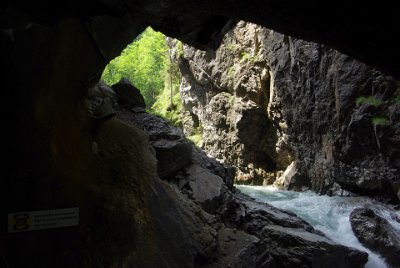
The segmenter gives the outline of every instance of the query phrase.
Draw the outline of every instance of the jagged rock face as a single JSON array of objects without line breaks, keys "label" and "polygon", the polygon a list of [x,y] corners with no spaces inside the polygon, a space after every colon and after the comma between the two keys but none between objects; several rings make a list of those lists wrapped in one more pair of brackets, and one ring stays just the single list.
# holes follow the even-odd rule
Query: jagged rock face
[{"label": "jagged rock face", "polygon": [[[272,183],[278,171],[284,170],[291,162],[291,150],[287,147],[286,137],[280,129],[279,123],[284,126],[284,122],[274,122],[268,112],[270,77],[268,66],[254,65],[251,45],[256,37],[252,32],[257,30],[254,25],[247,27],[242,23],[242,27],[237,27],[225,37],[222,46],[215,53],[198,51],[192,48],[186,48],[184,57],[180,61],[180,66],[183,77],[181,88],[181,93],[184,104],[190,115],[198,120],[203,130],[203,148],[211,156],[219,160],[237,167],[237,180],[249,183]],[[186,127],[186,132],[191,132],[190,128]],[[242,49],[247,45],[248,51]]]},{"label": "jagged rock face", "polygon": [[[228,32],[220,48],[215,52],[204,52],[188,47],[180,64],[184,79],[181,90],[184,103],[191,115],[200,121],[204,130],[204,149],[213,157],[233,164],[246,171],[245,166],[251,163],[255,170],[261,166],[266,172],[284,169],[292,160],[296,160],[297,177],[305,185],[310,184],[314,190],[324,193],[336,183],[344,188],[363,194],[380,197],[386,201],[398,202],[400,179],[398,173],[399,167],[399,82],[341,53],[318,44],[298,40],[252,24],[241,22],[232,31]],[[360,100],[360,96],[371,96],[379,100],[379,105]],[[380,116],[386,117],[385,122],[374,122]]]},{"label": "jagged rock face", "polygon": [[[179,247],[185,247],[188,251],[188,256],[183,260],[179,258],[175,261],[176,267],[268,267],[272,266],[281,267],[332,267],[334,263],[340,267],[361,267],[367,260],[367,254],[354,249],[335,244],[318,231],[293,213],[281,210],[266,204],[256,202],[230,187],[233,177],[228,168],[207,157],[197,148],[193,146],[189,156],[190,164],[180,166],[179,171],[167,178],[168,183],[162,183],[163,189],[156,190],[168,193],[173,190],[176,196],[168,200],[165,196],[161,201],[157,198],[159,202],[167,201],[163,205],[157,203],[159,213],[165,215],[159,210],[164,210],[170,215],[169,219],[155,219],[160,222],[158,237],[163,242],[167,241],[164,236],[175,235],[175,228],[181,226],[178,236]],[[162,141],[166,139],[165,133],[181,133],[178,129],[167,124],[165,120],[157,116],[148,114],[139,108],[128,109],[120,107],[117,111],[117,117],[130,125],[144,130],[149,134],[151,147],[155,149],[155,156],[158,161],[158,174],[163,174],[165,167],[163,162],[164,154],[159,154],[157,147],[157,141]],[[171,253],[171,249],[164,251],[162,257],[166,258],[165,265],[169,264]],[[126,263],[134,263],[135,258],[128,258]],[[179,240],[181,234],[186,235],[186,241]],[[177,226],[170,223],[171,219],[179,222]],[[162,242],[157,250],[161,250],[165,246]],[[170,148],[170,152],[174,152],[174,148]]]}]

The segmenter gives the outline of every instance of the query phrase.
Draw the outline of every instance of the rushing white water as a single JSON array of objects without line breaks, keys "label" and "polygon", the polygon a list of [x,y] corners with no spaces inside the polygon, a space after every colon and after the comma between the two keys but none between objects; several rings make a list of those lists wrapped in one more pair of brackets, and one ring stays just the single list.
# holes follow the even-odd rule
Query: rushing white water
[{"label": "rushing white water", "polygon": [[356,248],[369,254],[368,263],[364,266],[367,268],[386,268],[388,267],[380,256],[370,251],[361,244],[353,233],[349,219],[350,214],[356,207],[369,207],[382,217],[388,220],[394,228],[400,230],[400,224],[393,219],[393,215],[400,212],[394,211],[391,207],[387,206],[365,197],[337,197],[321,196],[311,192],[299,192],[279,190],[271,186],[252,186],[236,185],[242,192],[260,201],[267,202],[276,207],[294,212],[298,216],[310,223],[314,228],[319,230],[326,234],[330,239],[340,244],[351,247]]}]

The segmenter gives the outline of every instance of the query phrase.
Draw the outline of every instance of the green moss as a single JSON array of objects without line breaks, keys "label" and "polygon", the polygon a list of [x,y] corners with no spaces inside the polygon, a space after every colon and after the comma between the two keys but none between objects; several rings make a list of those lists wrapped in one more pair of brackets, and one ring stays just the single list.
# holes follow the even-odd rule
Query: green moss
[{"label": "green moss", "polygon": [[249,52],[244,51],[244,52],[241,53],[241,61],[243,61],[248,60],[251,56]]},{"label": "green moss", "polygon": [[230,95],[229,99],[229,103],[230,107],[233,107],[235,102],[235,95]]},{"label": "green moss", "polygon": [[203,135],[200,133],[196,134],[195,134],[188,137],[188,139],[192,141],[197,147],[201,147],[203,143]]},{"label": "green moss", "polygon": [[176,45],[175,46],[177,53],[177,57],[180,58],[184,56],[184,54],[183,43],[181,41],[177,41]]},{"label": "green moss", "polygon": [[233,66],[229,67],[229,68],[227,72],[227,77],[229,80],[233,80],[235,75],[235,70],[234,66]]},{"label": "green moss", "polygon": [[239,49],[239,45],[234,43],[229,43],[231,44],[227,44],[223,47],[228,51],[226,52],[234,53]]},{"label": "green moss", "polygon": [[241,54],[241,62],[247,61],[253,64],[254,64],[257,59],[257,55],[250,55],[252,54],[246,51],[243,51]]},{"label": "green moss", "polygon": [[356,99],[356,103],[357,105],[361,105],[365,103],[372,105],[376,107],[378,107],[383,104],[383,101],[373,96],[361,96]]},{"label": "green moss", "polygon": [[373,117],[372,118],[372,123],[375,125],[385,126],[390,124],[390,121],[388,117],[384,116],[375,116]]}]

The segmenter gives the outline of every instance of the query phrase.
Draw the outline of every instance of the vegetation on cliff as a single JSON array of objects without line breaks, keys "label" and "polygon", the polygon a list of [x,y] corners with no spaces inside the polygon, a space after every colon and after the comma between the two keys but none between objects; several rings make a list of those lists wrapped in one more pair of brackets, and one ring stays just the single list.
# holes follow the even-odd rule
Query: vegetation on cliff
[{"label": "vegetation on cliff", "polygon": [[102,79],[110,86],[118,82],[121,78],[126,78],[135,86],[140,90],[151,113],[157,114],[170,120],[174,125],[180,125],[180,113],[182,105],[179,92],[180,74],[177,65],[172,58],[171,54],[174,49],[169,47],[167,43],[167,37],[161,33],[153,30],[149,27],[122,51],[120,56],[111,61],[106,67],[102,75]]}]

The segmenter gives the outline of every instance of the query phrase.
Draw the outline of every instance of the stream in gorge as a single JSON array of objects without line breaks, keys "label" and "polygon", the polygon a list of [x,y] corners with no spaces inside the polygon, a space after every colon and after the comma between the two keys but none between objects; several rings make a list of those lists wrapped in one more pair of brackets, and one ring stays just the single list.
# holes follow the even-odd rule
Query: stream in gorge
[{"label": "stream in gorge", "polygon": [[394,212],[399,216],[399,210],[397,212],[390,207],[366,197],[346,197],[319,195],[311,191],[303,192],[299,192],[280,190],[272,186],[257,186],[235,185],[242,192],[259,201],[266,202],[278,208],[291,211],[309,223],[316,229],[320,230],[328,237],[335,242],[346,246],[355,248],[367,252],[369,256],[366,268],[387,268],[388,266],[380,256],[372,252],[361,244],[353,233],[349,219],[349,215],[355,208],[367,206],[374,210],[376,213],[390,222],[394,228],[400,230],[400,223],[391,218]]}]

